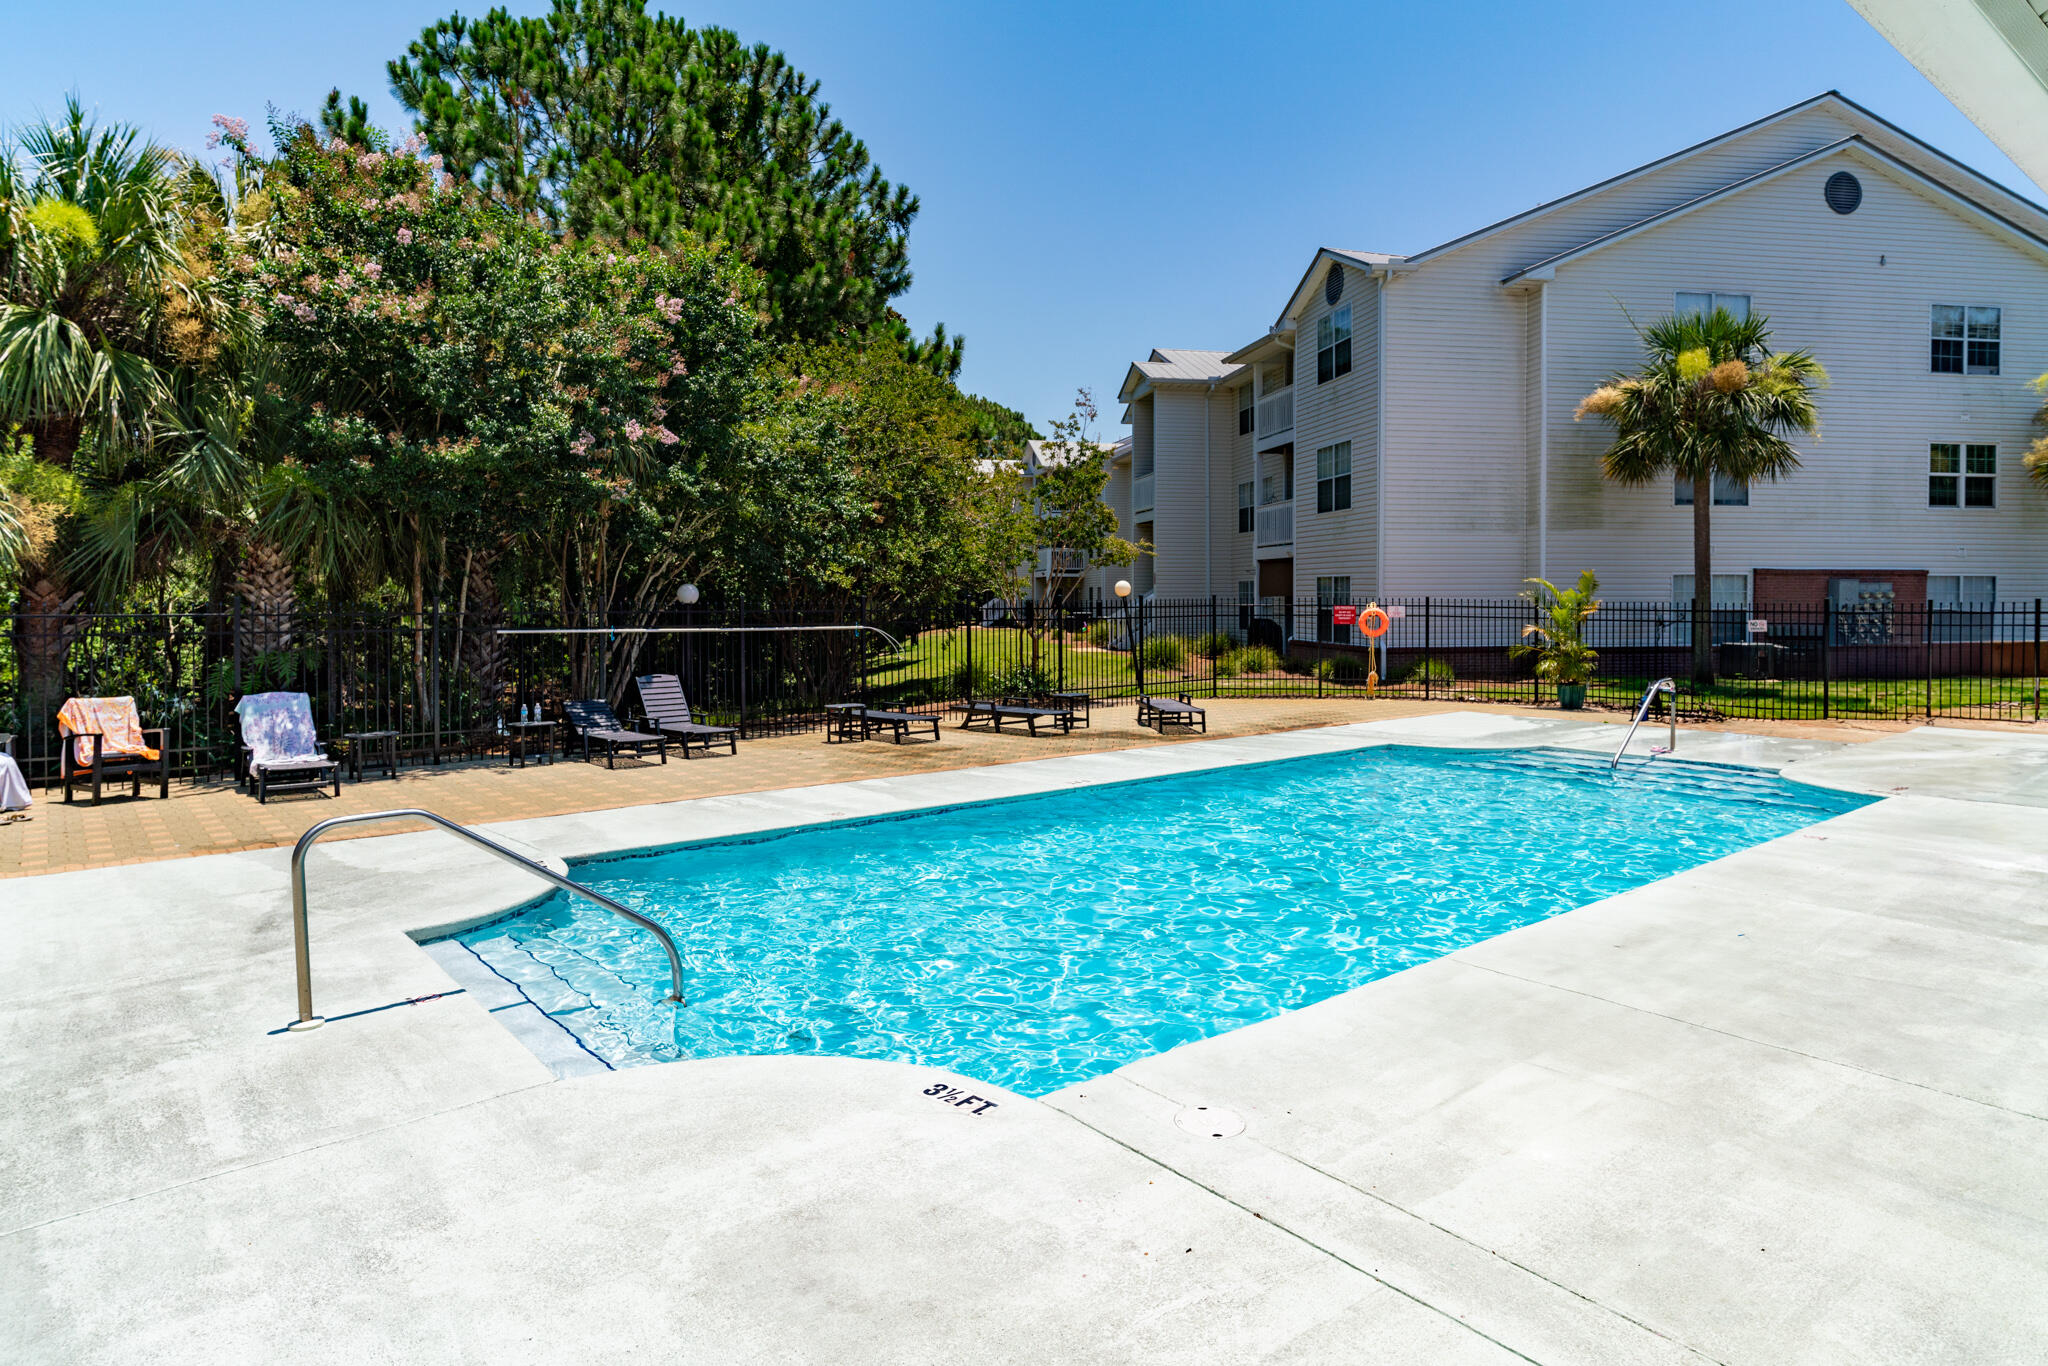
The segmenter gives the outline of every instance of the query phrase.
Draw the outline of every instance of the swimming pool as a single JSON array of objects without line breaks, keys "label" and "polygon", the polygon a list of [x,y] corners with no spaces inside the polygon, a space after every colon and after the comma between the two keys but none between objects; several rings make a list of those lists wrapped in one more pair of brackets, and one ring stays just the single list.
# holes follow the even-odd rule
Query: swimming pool
[{"label": "swimming pool", "polygon": [[710,1056],[813,1053],[935,1064],[1036,1096],[1168,1048],[1268,1018],[1474,943],[1850,811],[1873,799],[1795,784],[1761,771],[1668,762],[1632,764],[1611,775],[1605,758],[1556,750],[1468,750],[1385,746],[1091,787],[876,820],[805,827],[579,863],[572,875],[663,923],[684,953],[688,1007],[660,1005],[667,965],[652,937],[596,906],[557,893],[453,938],[611,1067]]}]

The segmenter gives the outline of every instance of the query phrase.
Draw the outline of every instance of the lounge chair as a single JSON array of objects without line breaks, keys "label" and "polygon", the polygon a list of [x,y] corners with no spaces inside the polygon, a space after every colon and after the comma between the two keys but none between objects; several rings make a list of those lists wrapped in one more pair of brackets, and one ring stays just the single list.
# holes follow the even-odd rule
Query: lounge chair
[{"label": "lounge chair", "polygon": [[620,749],[629,749],[638,757],[651,745],[658,749],[662,764],[667,761],[666,736],[628,730],[622,726],[609,704],[598,699],[564,701],[563,710],[568,724],[581,740],[584,761],[588,762],[593,744],[603,747],[608,769],[615,768],[615,756]]},{"label": "lounge chair", "polygon": [[696,723],[677,676],[665,674],[636,676],[636,683],[644,713],[644,720],[650,729],[677,739],[686,759],[691,757],[693,745],[708,753],[718,743],[726,744],[729,754],[736,754],[737,728]]},{"label": "lounge chair", "polygon": [[1071,733],[1074,719],[1073,710],[1065,708],[1049,708],[1007,703],[985,699],[975,699],[968,703],[965,717],[960,728],[964,730],[977,722],[987,723],[999,734],[1005,721],[1023,722],[1034,737],[1038,734],[1037,725],[1042,721],[1057,725],[1062,733]]},{"label": "lounge chair", "polygon": [[318,739],[308,694],[297,692],[270,692],[244,696],[235,706],[241,729],[244,775],[261,805],[272,791],[316,790],[330,787],[338,799],[341,764]]},{"label": "lounge chair", "polygon": [[1152,726],[1162,734],[1171,726],[1206,733],[1206,714],[1204,709],[1193,704],[1188,694],[1180,694],[1177,700],[1151,697],[1140,697],[1138,723],[1141,727]]},{"label": "lounge chair", "polygon": [[885,730],[890,732],[895,743],[902,743],[913,727],[922,728],[929,727],[932,742],[941,741],[938,715],[903,712],[862,707],[857,714],[862,740]]},{"label": "lounge chair", "polygon": [[60,775],[67,805],[72,799],[73,785],[89,778],[94,806],[100,803],[104,780],[129,778],[132,796],[139,796],[144,777],[154,778],[161,798],[168,797],[169,761],[164,729],[143,730],[136,704],[132,696],[105,698],[69,698],[58,712],[60,734],[73,738],[61,747]]}]

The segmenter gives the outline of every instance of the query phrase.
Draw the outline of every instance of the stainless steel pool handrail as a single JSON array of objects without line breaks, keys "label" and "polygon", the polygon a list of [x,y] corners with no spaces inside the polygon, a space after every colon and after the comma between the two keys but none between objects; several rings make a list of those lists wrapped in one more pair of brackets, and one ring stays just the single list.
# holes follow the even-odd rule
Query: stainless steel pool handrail
[{"label": "stainless steel pool handrail", "polygon": [[1676,716],[1676,688],[1674,678],[1664,677],[1652,683],[1646,691],[1639,705],[1627,734],[1610,762],[1610,772],[1615,769],[1637,730],[1647,714],[1650,704],[1660,691],[1670,696],[1668,717],[1669,723],[1666,752],[1675,752]]},{"label": "stainless steel pool handrail", "polygon": [[299,1016],[289,1030],[302,1031],[319,1027],[325,1021],[313,1013],[305,871],[305,859],[313,844],[328,831],[341,826],[393,819],[422,819],[469,841],[497,857],[536,876],[562,890],[581,896],[650,931],[660,942],[668,958],[672,977],[672,991],[665,1001],[683,1005],[681,961],[670,934],[655,921],[459,823],[428,810],[411,808],[338,816],[318,822],[302,834],[293,850],[290,873]]}]

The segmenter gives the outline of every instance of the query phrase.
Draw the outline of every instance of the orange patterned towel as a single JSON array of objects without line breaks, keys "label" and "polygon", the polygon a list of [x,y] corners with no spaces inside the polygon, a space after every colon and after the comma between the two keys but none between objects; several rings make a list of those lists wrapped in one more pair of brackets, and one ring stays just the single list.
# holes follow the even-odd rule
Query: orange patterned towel
[{"label": "orange patterned towel", "polygon": [[71,698],[58,712],[60,730],[64,735],[86,737],[74,740],[76,763],[81,768],[91,768],[93,758],[92,733],[104,736],[101,752],[104,757],[137,756],[152,760],[159,758],[159,751],[144,744],[137,705],[131,696],[109,698]]}]

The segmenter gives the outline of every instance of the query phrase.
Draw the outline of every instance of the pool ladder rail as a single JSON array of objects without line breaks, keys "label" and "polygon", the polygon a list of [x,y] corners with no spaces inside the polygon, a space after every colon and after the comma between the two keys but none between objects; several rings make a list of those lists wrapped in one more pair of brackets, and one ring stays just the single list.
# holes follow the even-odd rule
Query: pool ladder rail
[{"label": "pool ladder rail", "polygon": [[1664,677],[1652,683],[1643,695],[1627,733],[1610,762],[1610,772],[1617,767],[1639,727],[1645,718],[1652,702],[1660,692],[1668,696],[1668,728],[1667,746],[1660,753],[1675,752],[1676,732],[1676,686],[1673,677]]},{"label": "pool ladder rail", "polygon": [[411,808],[338,816],[315,823],[299,838],[293,850],[290,873],[299,1016],[287,1030],[300,1033],[320,1027],[326,1021],[313,1012],[305,870],[305,860],[313,844],[328,831],[342,826],[396,819],[424,820],[565,891],[587,899],[651,932],[660,942],[668,959],[672,981],[671,993],[663,1001],[683,1005],[681,958],[669,933],[655,921],[511,848],[443,816],[427,810]]}]

